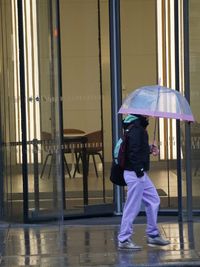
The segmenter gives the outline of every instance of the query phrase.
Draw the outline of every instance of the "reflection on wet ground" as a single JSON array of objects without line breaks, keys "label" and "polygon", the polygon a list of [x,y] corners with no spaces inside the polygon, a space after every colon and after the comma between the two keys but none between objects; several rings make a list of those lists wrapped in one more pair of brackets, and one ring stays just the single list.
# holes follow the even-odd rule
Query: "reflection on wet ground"
[{"label": "reflection on wet ground", "polygon": [[116,237],[118,232],[119,224],[107,225],[73,225],[67,225],[59,223],[38,225],[12,225],[0,224],[0,242],[1,266],[62,266],[77,267],[81,266],[88,267],[92,267],[96,266],[103,267],[113,266],[117,267],[146,266],[200,266],[200,222],[178,224],[177,222],[159,223],[161,234],[171,240],[171,244],[165,247],[159,248],[148,247],[146,243],[145,230],[145,224],[135,224],[135,230],[134,241],[138,244],[143,246],[143,250],[136,252],[118,250]]}]

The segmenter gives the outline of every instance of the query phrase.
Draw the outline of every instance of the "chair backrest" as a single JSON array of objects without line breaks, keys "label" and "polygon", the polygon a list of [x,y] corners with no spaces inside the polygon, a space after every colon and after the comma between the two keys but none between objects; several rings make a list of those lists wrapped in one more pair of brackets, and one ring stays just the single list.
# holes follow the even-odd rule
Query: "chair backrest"
[{"label": "chair backrest", "polygon": [[102,146],[103,148],[102,141],[102,132],[103,131],[99,130],[97,131],[96,131],[89,133],[85,135],[87,138],[87,150],[92,150],[98,152],[98,151],[102,151]]},{"label": "chair backrest", "polygon": [[44,151],[48,153],[52,153],[53,142],[52,138],[52,134],[48,132],[42,131],[41,134],[42,146]]},{"label": "chair backrest", "polygon": [[41,139],[44,140],[48,140],[52,139],[52,137],[51,133],[43,131],[41,133]]},{"label": "chair backrest", "polygon": [[198,152],[197,156],[199,156],[200,150],[200,124],[198,123],[192,123],[191,126],[191,144],[192,152],[196,151],[195,152],[197,153]]},{"label": "chair backrest", "polygon": [[[195,123],[191,123],[190,130],[191,128],[191,155],[193,160],[196,159],[200,159],[200,124],[196,122]],[[182,145],[183,159],[185,159],[185,141],[184,128],[185,130],[184,126],[181,130],[182,141]]]}]

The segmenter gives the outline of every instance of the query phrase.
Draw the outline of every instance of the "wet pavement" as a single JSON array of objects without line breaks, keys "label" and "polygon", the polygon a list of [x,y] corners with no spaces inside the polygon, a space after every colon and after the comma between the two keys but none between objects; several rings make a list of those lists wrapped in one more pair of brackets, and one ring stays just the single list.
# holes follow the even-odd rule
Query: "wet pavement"
[{"label": "wet pavement", "polygon": [[0,261],[0,266],[42,266],[55,267],[62,266],[77,267],[81,266],[86,267],[111,267],[154,266],[200,266],[200,221],[178,224],[175,220],[168,222],[159,222],[161,234],[166,238],[171,240],[171,244],[165,247],[157,248],[148,247],[146,243],[145,230],[145,224],[139,222],[135,226],[134,242],[143,246],[142,250],[138,252],[117,250],[117,235],[119,228],[119,219],[113,223],[105,218],[99,218],[93,223],[94,219],[88,219],[84,221],[88,223],[79,223],[79,221],[69,221],[62,223],[40,224],[30,225],[8,224],[2,223],[0,226],[0,252],[1,256]]}]

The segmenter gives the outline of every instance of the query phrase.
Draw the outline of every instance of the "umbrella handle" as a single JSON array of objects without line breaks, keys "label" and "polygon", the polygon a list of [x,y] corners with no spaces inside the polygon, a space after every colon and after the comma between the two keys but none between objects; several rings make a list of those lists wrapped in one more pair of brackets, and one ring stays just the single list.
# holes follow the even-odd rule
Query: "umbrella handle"
[{"label": "umbrella handle", "polygon": [[[155,141],[156,135],[156,131],[158,118],[156,116],[155,121],[154,133],[153,138],[153,144],[155,144],[155,143],[156,139]],[[158,103],[160,92],[160,86],[161,80],[159,77],[159,83],[158,94],[157,99],[156,108],[157,110]]]},{"label": "umbrella handle", "polygon": [[153,146],[156,142],[156,132],[158,120],[158,118],[155,118],[155,124],[154,128],[153,141]]}]

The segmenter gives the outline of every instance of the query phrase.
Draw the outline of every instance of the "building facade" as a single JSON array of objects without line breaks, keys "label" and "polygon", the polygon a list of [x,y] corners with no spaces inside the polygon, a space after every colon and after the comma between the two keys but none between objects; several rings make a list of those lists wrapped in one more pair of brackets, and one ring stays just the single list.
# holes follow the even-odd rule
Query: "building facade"
[{"label": "building facade", "polygon": [[[191,124],[174,120],[159,119],[156,136],[160,151],[159,157],[151,160],[150,175],[158,190],[161,200],[160,213],[175,212],[181,221],[185,215],[189,219],[198,212],[200,205],[200,196],[199,167],[200,153],[199,136],[200,132],[199,121],[200,114],[198,105],[200,97],[199,88],[199,44],[198,31],[200,23],[200,4],[197,0],[43,0],[0,0],[0,25],[1,29],[0,58],[0,76],[1,108],[0,119],[1,128],[0,135],[1,146],[0,161],[0,197],[1,219],[27,222],[53,219],[60,220],[77,217],[113,214],[122,214],[125,188],[113,187],[109,179],[109,174],[113,148],[121,133],[121,124],[122,118],[117,112],[124,98],[135,89],[145,85],[160,84],[182,92],[189,101],[196,121]],[[154,137],[155,118],[151,118],[149,129],[150,141]]]}]

